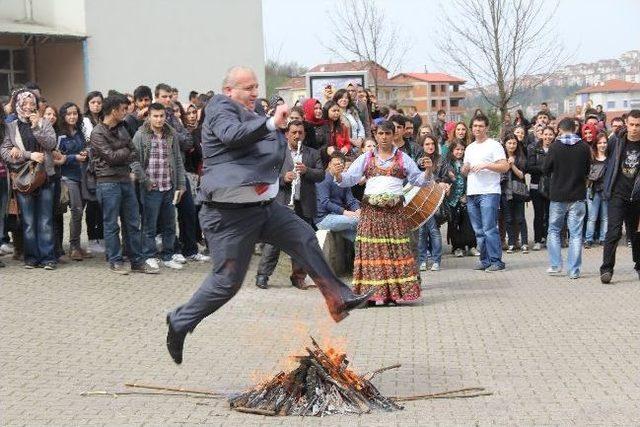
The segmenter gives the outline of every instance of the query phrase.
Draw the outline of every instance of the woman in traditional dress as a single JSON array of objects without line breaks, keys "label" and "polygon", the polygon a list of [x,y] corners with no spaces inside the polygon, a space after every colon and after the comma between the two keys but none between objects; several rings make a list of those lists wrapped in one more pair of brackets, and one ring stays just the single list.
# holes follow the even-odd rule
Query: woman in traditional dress
[{"label": "woman in traditional dress", "polygon": [[343,165],[336,165],[329,170],[341,187],[350,187],[358,183],[363,176],[367,179],[355,245],[355,254],[353,282],[356,293],[366,292],[373,287],[377,289],[369,302],[381,304],[411,301],[420,298],[420,287],[416,262],[410,245],[409,226],[403,211],[403,184],[406,179],[412,185],[423,186],[430,182],[432,163],[427,157],[424,161],[425,172],[421,172],[415,162],[407,155],[393,146],[395,126],[392,122],[384,121],[378,127],[376,131],[377,148],[359,156],[347,170],[343,172]]}]

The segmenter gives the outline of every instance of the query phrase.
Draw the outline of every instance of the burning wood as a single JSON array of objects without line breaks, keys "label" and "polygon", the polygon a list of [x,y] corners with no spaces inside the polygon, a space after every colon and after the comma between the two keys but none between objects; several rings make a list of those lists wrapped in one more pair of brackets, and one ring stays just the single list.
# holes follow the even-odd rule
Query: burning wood
[{"label": "burning wood", "polygon": [[289,373],[280,372],[271,380],[229,400],[231,408],[238,411],[266,415],[280,415],[319,416],[334,414],[360,414],[375,410],[393,411],[404,408],[387,397],[383,396],[364,376],[360,376],[348,368],[349,363],[345,354],[339,354],[334,349],[322,350],[316,341],[311,337],[313,346],[306,348],[308,355],[295,357],[300,361],[298,367]]}]

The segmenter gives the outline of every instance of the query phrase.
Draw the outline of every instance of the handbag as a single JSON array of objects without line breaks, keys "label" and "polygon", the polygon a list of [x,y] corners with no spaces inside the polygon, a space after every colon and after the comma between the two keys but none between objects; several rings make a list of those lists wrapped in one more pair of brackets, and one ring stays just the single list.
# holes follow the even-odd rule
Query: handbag
[{"label": "handbag", "polygon": [[32,193],[42,186],[47,181],[47,175],[44,163],[39,163],[33,160],[29,160],[15,172],[11,173],[12,188],[17,191],[24,194],[28,194]]},{"label": "handbag", "polygon": [[512,179],[510,182],[511,191],[513,199],[517,201],[525,201],[525,202],[530,200],[530,196],[529,189],[525,183],[517,180]]}]

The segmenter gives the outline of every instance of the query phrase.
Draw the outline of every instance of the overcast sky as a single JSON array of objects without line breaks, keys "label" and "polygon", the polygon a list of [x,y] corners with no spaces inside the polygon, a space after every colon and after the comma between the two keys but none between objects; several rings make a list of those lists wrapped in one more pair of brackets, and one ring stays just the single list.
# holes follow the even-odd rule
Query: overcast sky
[{"label": "overcast sky", "polygon": [[[590,62],[601,59],[616,58],[623,52],[640,48],[640,26],[637,21],[640,16],[640,0],[561,0],[555,21],[559,39],[573,55],[569,63]],[[340,0],[263,0],[263,18],[266,57],[284,62],[292,61],[310,67],[320,63],[341,61],[339,57],[334,57],[320,44],[318,40],[332,40],[330,23],[326,12],[335,9]],[[437,62],[441,60],[434,48],[434,27],[439,22],[434,17],[441,6],[447,4],[447,0],[378,0],[378,4],[385,12],[390,20],[402,27],[405,38],[412,45],[400,71],[424,72],[425,65],[430,72],[451,70],[440,70]],[[556,1],[540,0],[541,7],[552,7]]]}]

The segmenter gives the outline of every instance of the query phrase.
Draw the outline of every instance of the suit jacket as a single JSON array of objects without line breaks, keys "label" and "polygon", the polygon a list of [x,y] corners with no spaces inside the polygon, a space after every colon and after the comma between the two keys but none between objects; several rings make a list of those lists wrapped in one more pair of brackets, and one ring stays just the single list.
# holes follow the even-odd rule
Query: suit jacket
[{"label": "suit jacket", "polygon": [[[300,202],[302,213],[306,218],[313,219],[316,213],[317,206],[316,195],[316,183],[320,182],[324,179],[325,174],[320,157],[320,153],[314,149],[303,145],[301,149],[302,158],[302,162],[307,168],[306,173],[301,175]],[[279,178],[280,190],[275,200],[287,206],[291,199],[292,183],[286,183],[284,180],[285,173],[291,171],[295,168],[288,146],[285,150],[284,161]]]},{"label": "suit jacket", "polygon": [[286,146],[284,138],[266,127],[267,117],[259,116],[252,111],[223,95],[216,95],[207,103],[202,133],[203,171],[200,189],[200,198],[205,201],[210,199],[211,190],[252,185],[262,183],[273,183],[277,181],[283,164]]}]

